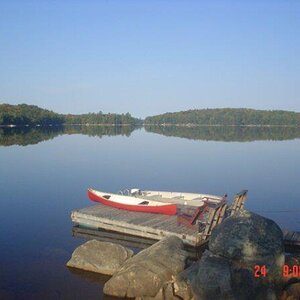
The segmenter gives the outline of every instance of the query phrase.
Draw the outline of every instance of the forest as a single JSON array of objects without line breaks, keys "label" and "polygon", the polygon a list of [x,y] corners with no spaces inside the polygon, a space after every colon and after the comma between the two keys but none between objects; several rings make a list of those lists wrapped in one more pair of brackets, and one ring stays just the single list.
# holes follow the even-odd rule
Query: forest
[{"label": "forest", "polygon": [[83,124],[97,124],[120,125],[139,125],[142,121],[136,118],[133,118],[129,113],[123,114],[105,114],[101,112],[97,113],[91,113],[78,115],[70,114],[59,114],[49,110],[40,108],[40,107],[33,105],[22,104],[16,105],[4,104],[0,104],[0,125],[4,126],[7,125],[17,125],[21,126],[27,125],[31,126],[36,125],[46,126],[44,125]]},{"label": "forest", "polygon": [[166,113],[154,116],[147,117],[144,122],[145,125],[163,125],[161,124],[170,125],[214,125],[240,126],[251,125],[269,125],[280,126],[284,125],[295,126],[300,126],[300,113],[288,111],[276,110],[259,110],[240,108],[223,108],[221,109],[208,109],[192,110],[170,113]]},{"label": "forest", "polygon": [[300,126],[300,113],[296,112],[279,110],[259,110],[240,108],[204,109],[183,111],[179,112],[169,113],[146,117],[144,121],[140,119],[132,117],[130,113],[123,114],[107,113],[98,112],[100,113],[74,114],[59,114],[49,110],[33,105],[22,104],[16,105],[4,104],[0,104],[0,126],[15,125],[22,126],[26,125],[30,126],[41,125],[39,126],[56,125],[85,125],[89,124],[102,125],[118,125],[116,126],[128,125],[132,126],[137,125],[160,125],[199,126],[197,125],[206,126],[218,125],[227,126],[285,126]]}]

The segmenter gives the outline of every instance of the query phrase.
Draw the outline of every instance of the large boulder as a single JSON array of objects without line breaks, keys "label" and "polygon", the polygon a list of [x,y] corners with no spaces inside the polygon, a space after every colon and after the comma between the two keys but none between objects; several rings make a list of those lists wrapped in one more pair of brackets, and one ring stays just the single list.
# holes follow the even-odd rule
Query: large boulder
[{"label": "large boulder", "polygon": [[173,280],[165,283],[154,297],[150,296],[136,297],[135,300],[175,300],[175,299],[179,300],[181,299],[186,300],[190,300],[194,299],[193,296],[191,287],[189,283],[183,280],[179,280],[178,278],[173,278]]},{"label": "large boulder", "polygon": [[[278,225],[273,221],[256,214],[244,210],[228,218],[213,231],[209,242],[209,250],[216,255],[229,259],[233,262],[237,277],[242,277],[238,280],[244,281],[244,277],[240,273],[240,269],[247,269],[251,274],[252,279],[256,266],[259,266],[259,272],[264,265],[268,273],[266,277],[260,276],[261,279],[274,282],[279,282],[282,278],[282,269],[284,262],[284,244],[282,231]],[[261,275],[260,272],[256,275]]]},{"label": "large boulder", "polygon": [[283,259],[284,246],[283,241],[283,235],[279,226],[274,221],[244,210],[227,219],[213,230],[209,242],[209,250],[215,254],[234,260],[247,261],[261,261],[266,262],[266,258],[269,257],[274,258],[279,256]]},{"label": "large boulder", "polygon": [[300,266],[300,253],[291,253],[285,256],[285,264],[289,266],[291,268],[293,268],[293,266]]},{"label": "large boulder", "polygon": [[109,275],[113,274],[120,269],[126,260],[133,256],[133,251],[118,244],[107,242],[103,242],[95,240],[91,240],[75,249],[70,260],[66,263],[68,267],[73,267],[85,270],[99,273]]},{"label": "large boulder", "polygon": [[205,251],[201,259],[197,264],[197,271],[191,279],[191,283],[193,292],[196,296],[197,299],[234,299],[232,289],[232,285],[230,265],[230,261],[222,257],[215,255],[209,251]]},{"label": "large boulder", "polygon": [[[284,263],[284,253],[283,236],[281,230],[276,223],[259,215],[245,211],[240,211],[239,213],[226,219],[222,224],[218,225],[212,233],[209,243],[209,251],[205,252],[201,259],[197,264],[197,272],[192,273],[191,283],[195,298],[203,300],[212,299],[275,299],[282,284],[282,267]],[[266,268],[267,275],[264,277],[264,268]],[[255,268],[259,268],[258,272],[255,273]]]},{"label": "large boulder", "polygon": [[295,283],[288,286],[286,288],[283,292],[280,298],[278,299],[283,300],[299,300],[300,298],[300,282],[296,283]]},{"label": "large boulder", "polygon": [[111,279],[107,281],[104,287],[104,293],[110,295],[120,297],[127,297],[131,298],[136,297],[152,297],[156,296],[163,285],[184,269],[187,256],[187,252],[183,250],[184,246],[182,240],[175,236],[170,236],[163,239],[129,259],[119,271],[115,273]]}]

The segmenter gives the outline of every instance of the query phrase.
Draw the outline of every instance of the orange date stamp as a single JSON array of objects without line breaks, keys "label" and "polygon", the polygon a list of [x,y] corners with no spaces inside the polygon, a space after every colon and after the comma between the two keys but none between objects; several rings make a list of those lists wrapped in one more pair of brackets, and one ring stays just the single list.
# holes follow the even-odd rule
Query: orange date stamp
[{"label": "orange date stamp", "polygon": [[[300,265],[294,265],[290,266],[285,264],[282,268],[282,277],[300,277]],[[267,276],[268,272],[266,265],[255,265],[254,268],[254,277],[258,278]]]}]

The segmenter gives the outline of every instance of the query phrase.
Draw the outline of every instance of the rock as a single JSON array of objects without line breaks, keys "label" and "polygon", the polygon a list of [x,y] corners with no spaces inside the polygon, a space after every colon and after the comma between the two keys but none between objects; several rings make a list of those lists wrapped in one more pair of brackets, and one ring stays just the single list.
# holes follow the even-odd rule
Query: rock
[{"label": "rock", "polygon": [[[285,256],[285,263],[284,270],[285,272],[288,271],[289,276],[284,276],[283,278],[286,282],[287,284],[291,284],[300,281],[299,270],[300,272],[300,254],[298,253],[294,254],[289,254]],[[293,273],[293,270],[295,270],[295,273]]]},{"label": "rock", "polygon": [[133,251],[118,244],[107,242],[102,242],[95,240],[91,240],[76,248],[72,255],[71,259],[67,263],[67,267],[73,267],[93,272],[109,275],[113,274],[120,269],[126,260],[133,256]]},{"label": "rock", "polygon": [[193,292],[196,296],[196,299],[233,299],[232,284],[230,268],[230,264],[228,260],[219,256],[215,255],[209,251],[206,251],[203,255],[201,259],[197,264],[197,272],[191,279],[191,284]]},{"label": "rock", "polygon": [[259,300],[276,300],[276,292],[273,288],[273,286],[268,284],[270,282],[264,278],[254,278],[253,271],[246,268],[241,268],[235,264],[232,260],[216,255],[207,250],[197,264],[198,273],[196,274],[192,271],[191,283],[192,289],[195,299],[208,300],[213,299],[236,300],[250,300],[254,299]]},{"label": "rock", "polygon": [[165,283],[160,289],[158,293],[153,297],[146,296],[142,297],[136,297],[135,300],[176,300],[174,299],[180,300],[184,299],[185,300],[191,300],[194,298],[193,297],[190,285],[183,281],[171,281],[166,283]]},{"label": "rock", "polygon": [[163,239],[129,259],[119,271],[115,273],[111,279],[104,284],[104,293],[110,295],[120,297],[127,297],[131,298],[136,297],[155,297],[164,284],[172,279],[172,276],[174,276],[183,270],[185,266],[185,261],[187,257],[187,252],[183,250],[183,243],[181,239],[175,236],[170,236]]},{"label": "rock", "polygon": [[[212,233],[209,243],[209,251],[205,252],[201,259],[197,264],[197,272],[193,271],[189,273],[190,280],[195,298],[203,300],[210,299],[275,299],[279,291],[283,284],[282,275],[282,267],[284,263],[284,257],[283,236],[281,230],[274,221],[246,211],[242,211],[224,220],[222,224],[218,225]],[[261,267],[265,266],[268,274],[265,276],[260,272],[258,272],[259,277],[255,277],[255,265]]]},{"label": "rock", "polygon": [[173,291],[174,295],[180,299],[188,300],[193,299],[193,295],[191,286],[189,282],[185,280],[181,280],[177,278],[176,279],[173,283]]},{"label": "rock", "polygon": [[285,264],[292,268],[292,267],[296,265],[300,265],[300,254],[298,253],[296,254],[290,254],[285,256]]},{"label": "rock", "polygon": [[299,300],[300,298],[300,283],[296,283],[288,286],[283,293],[280,298],[280,300]]},{"label": "rock", "polygon": [[209,243],[209,250],[218,255],[235,260],[250,261],[264,259],[270,256],[274,257],[282,255],[284,251],[283,236],[282,232],[278,225],[273,221],[253,213],[244,210],[228,218],[213,230]]},{"label": "rock", "polygon": [[[282,279],[282,269],[284,262],[284,250],[283,235],[281,230],[277,224],[271,220],[247,211],[241,211],[238,213],[228,218],[213,230],[209,243],[209,250],[213,253],[229,259],[233,261],[235,265],[235,269],[243,269],[250,273],[253,279],[254,270],[256,265],[262,266],[266,266],[267,272],[267,278],[260,277],[261,280],[279,283]],[[241,276],[239,271],[237,276]],[[242,275],[241,280],[244,280]]]}]

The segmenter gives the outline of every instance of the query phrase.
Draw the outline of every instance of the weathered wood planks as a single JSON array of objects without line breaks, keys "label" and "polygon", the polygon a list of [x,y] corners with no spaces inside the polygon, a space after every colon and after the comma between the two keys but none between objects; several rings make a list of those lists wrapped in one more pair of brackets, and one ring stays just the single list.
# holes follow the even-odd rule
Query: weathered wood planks
[{"label": "weathered wood planks", "polygon": [[[243,208],[246,197],[247,191],[243,191],[236,195],[233,202],[229,209],[225,202],[215,207],[210,207],[205,218],[196,221],[196,226],[187,226],[187,223],[182,221],[178,215],[173,216],[138,212],[122,210],[100,204],[73,211],[71,214],[72,221],[82,227],[96,229],[103,229],[108,231],[112,231],[124,234],[148,239],[157,240],[170,235],[175,235],[179,237],[188,245],[195,247],[201,246],[206,242],[215,226],[221,223],[226,216],[231,215]],[[199,221],[203,224],[203,228],[200,233],[197,223]],[[190,206],[182,206],[178,205],[179,208],[188,210]],[[190,208],[195,210],[195,206]]]},{"label": "weathered wood planks", "polygon": [[99,228],[140,237],[157,240],[169,235],[176,235],[183,239],[185,243],[193,246],[197,246],[201,244],[200,234],[195,229],[191,229],[183,225],[177,224],[177,216],[171,216],[145,213],[141,213],[121,210],[100,204],[94,206],[81,209],[72,212],[71,217],[73,222],[82,226],[97,229]]},{"label": "weathered wood planks", "polygon": [[230,215],[233,215],[235,212],[244,208],[244,204],[246,200],[248,190],[244,190],[234,196],[234,199],[232,204],[229,209],[230,211]]},{"label": "weathered wood planks", "polygon": [[283,228],[284,244],[287,252],[300,252],[300,232],[292,231],[284,229]]}]

